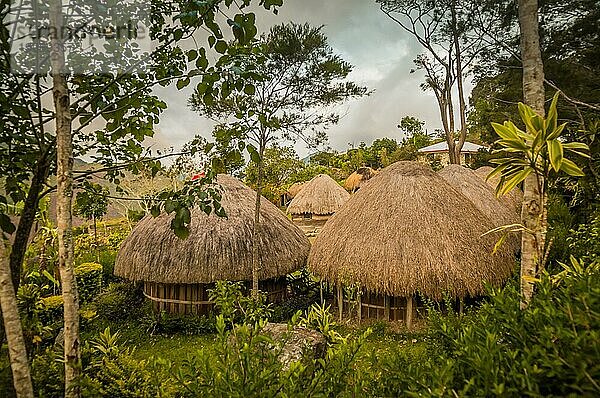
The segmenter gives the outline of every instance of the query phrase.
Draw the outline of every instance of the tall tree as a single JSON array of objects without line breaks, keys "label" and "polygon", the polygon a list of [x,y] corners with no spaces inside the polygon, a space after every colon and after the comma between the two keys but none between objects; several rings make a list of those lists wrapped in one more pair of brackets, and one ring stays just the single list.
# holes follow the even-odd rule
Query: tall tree
[{"label": "tall tree", "polygon": [[382,11],[405,31],[414,37],[419,45],[426,51],[415,59],[416,68],[425,72],[425,82],[420,86],[424,89],[432,90],[435,95],[448,148],[451,163],[460,163],[460,154],[467,135],[467,108],[464,81],[482,49],[487,45],[481,35],[472,34],[471,26],[477,3],[468,1],[446,0],[440,1],[418,0],[377,0]]},{"label": "tall tree", "polygon": [[80,392],[76,382],[80,372],[79,311],[79,305],[77,287],[74,274],[74,252],[72,230],[73,167],[72,126],[72,119],[70,107],[70,96],[67,84],[65,59],[64,38],[57,32],[63,32],[63,6],[61,0],[54,0],[50,2],[49,15],[50,26],[55,33],[50,36],[51,44],[51,74],[53,82],[52,90],[54,99],[57,154],[57,229],[59,250],[58,251],[58,266],[60,275],[64,309],[64,350],[65,372],[65,397],[80,397]]},{"label": "tall tree", "polygon": [[[545,246],[546,231],[545,206],[545,196],[540,203],[541,188],[535,175],[530,175],[524,181],[524,196],[521,217],[523,225],[534,234],[522,233],[520,282],[523,301],[522,306],[526,306],[532,297],[534,288],[533,281],[544,258],[539,255]],[[519,0],[518,10],[519,14],[519,24],[521,35],[521,54],[523,70],[523,95],[525,104],[529,105],[539,116],[544,117],[545,113],[544,104],[545,100],[544,77],[544,72],[539,41],[538,16],[538,0]],[[528,126],[529,133],[534,134]]]},{"label": "tall tree", "polygon": [[7,341],[14,386],[17,398],[34,398],[33,390],[27,354],[17,303],[15,292],[12,283],[8,258],[6,254],[4,239],[1,236],[0,241],[0,303]]},{"label": "tall tree", "polygon": [[[258,235],[260,228],[260,202],[264,181],[264,156],[267,146],[282,140],[303,140],[310,146],[323,141],[325,129],[338,122],[339,116],[328,108],[345,100],[366,94],[366,89],[344,80],[352,70],[352,66],[333,53],[321,28],[291,23],[273,27],[249,51],[251,56],[243,60],[244,69],[253,70],[257,78],[257,84],[243,87],[244,93],[232,95],[224,99],[217,96],[204,85],[200,85],[190,100],[191,108],[219,123],[217,129],[240,141],[249,153],[252,161],[256,164],[256,198],[254,227],[254,236]],[[260,269],[259,242],[255,239],[253,243],[253,294],[257,296]],[[228,92],[233,86],[230,77],[225,76],[217,83],[221,92]]]}]

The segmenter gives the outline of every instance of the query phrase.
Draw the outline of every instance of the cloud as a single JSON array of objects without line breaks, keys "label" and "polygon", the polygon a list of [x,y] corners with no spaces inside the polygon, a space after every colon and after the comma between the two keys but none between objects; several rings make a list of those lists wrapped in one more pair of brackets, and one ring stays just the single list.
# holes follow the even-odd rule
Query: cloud
[{"label": "cloud", "polygon": [[[370,96],[349,102],[337,108],[343,115],[338,125],[329,129],[330,144],[333,148],[341,151],[347,148],[348,143],[370,142],[380,137],[400,138],[400,132],[396,127],[403,116],[410,115],[425,120],[427,129],[432,130],[441,127],[435,99],[430,93],[424,93],[419,87],[423,76],[408,73],[413,66],[412,60],[421,51],[415,41],[396,24],[382,13],[374,1],[358,0],[286,0],[278,15],[256,9],[258,29],[264,31],[273,25],[290,21],[301,23],[306,22],[316,26],[324,25],[323,29],[333,49],[355,67],[350,76],[353,80],[374,90]],[[197,134],[210,137],[211,123],[187,108],[187,101],[192,91],[192,85],[180,91],[173,86],[154,90],[170,107],[162,114],[157,133],[152,141],[156,147],[173,147],[177,149]],[[300,145],[296,145],[300,155],[304,156],[308,152]]]}]

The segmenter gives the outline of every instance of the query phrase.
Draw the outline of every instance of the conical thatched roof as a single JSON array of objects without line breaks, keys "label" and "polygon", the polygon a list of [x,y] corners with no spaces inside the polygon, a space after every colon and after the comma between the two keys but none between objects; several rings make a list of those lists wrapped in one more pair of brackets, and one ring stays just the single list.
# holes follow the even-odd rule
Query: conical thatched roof
[{"label": "conical thatched roof", "polygon": [[[516,213],[520,215],[523,199],[523,195],[522,191],[518,188],[514,188],[512,191],[503,196],[499,198],[501,202],[505,203],[508,207],[515,209]],[[483,166],[473,171],[476,175],[488,183],[493,189],[495,191],[500,179],[498,177],[494,177],[486,181],[487,176],[495,169],[489,166]]]},{"label": "conical thatched roof", "polygon": [[325,174],[319,174],[309,181],[303,187],[290,203],[288,207],[288,213],[293,214],[302,214],[329,215],[335,213],[347,201],[350,196],[338,183],[329,176]]},{"label": "conical thatched roof", "polygon": [[300,191],[306,183],[307,182],[294,182],[290,187],[287,192],[288,196],[293,199]]},{"label": "conical thatched roof", "polygon": [[381,171],[353,196],[326,224],[313,244],[309,258],[309,268],[316,274],[331,282],[355,283],[370,291],[397,296],[411,295],[418,292],[433,298],[440,298],[445,291],[456,297],[483,293],[483,281],[498,285],[511,275],[515,259],[509,247],[501,247],[497,254],[491,255],[497,237],[481,235],[494,227],[493,223],[467,199],[427,166],[414,162],[397,162]]},{"label": "conical thatched roof", "polygon": [[359,189],[363,183],[367,181],[374,176],[378,172],[373,169],[369,167],[361,167],[354,172],[345,180],[344,184],[344,188],[348,190],[353,192]]},{"label": "conical thatched roof", "polygon": [[[128,238],[123,242],[115,262],[115,274],[128,279],[164,283],[208,283],[220,280],[252,280],[252,236],[256,193],[237,179],[226,175],[218,175],[217,182],[223,189],[221,203],[227,214],[227,219],[212,214],[208,216],[200,209],[193,209],[189,237],[183,240],[176,237],[170,228],[172,215],[162,214],[155,218],[147,216],[138,223]],[[306,237],[280,210],[265,198],[261,198],[259,245],[261,263],[259,277],[262,280],[285,275],[304,266],[310,246]]]}]

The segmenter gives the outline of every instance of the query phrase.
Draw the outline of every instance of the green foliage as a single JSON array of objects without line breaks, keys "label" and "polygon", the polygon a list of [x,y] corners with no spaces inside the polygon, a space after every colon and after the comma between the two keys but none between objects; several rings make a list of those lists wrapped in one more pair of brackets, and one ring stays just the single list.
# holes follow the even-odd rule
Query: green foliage
[{"label": "green foliage", "polygon": [[92,304],[99,318],[112,321],[134,319],[142,314],[142,308],[144,301],[141,286],[130,283],[121,282],[119,283],[111,283],[106,290],[96,296]]},{"label": "green foliage", "polygon": [[23,331],[23,335],[29,356],[35,351],[38,351],[44,341],[50,339],[53,333],[52,328],[44,324],[41,319],[44,317],[45,307],[44,302],[41,297],[41,291],[38,286],[31,284],[22,284],[19,288],[17,295],[17,303]]},{"label": "green foliage", "polygon": [[83,263],[74,268],[74,272],[76,280],[80,303],[86,303],[94,299],[101,291],[103,278],[103,272],[102,265],[97,263]]},{"label": "green foliage", "polygon": [[553,270],[555,264],[559,261],[563,262],[568,261],[570,254],[572,253],[579,257],[569,246],[569,239],[571,239],[572,232],[571,230],[574,224],[574,218],[563,198],[555,193],[548,195],[548,228],[547,239],[552,242],[548,258],[548,264],[549,270]]},{"label": "green foliage", "polygon": [[233,326],[239,323],[245,324],[257,322],[262,319],[268,319],[272,312],[272,304],[266,304],[266,294],[260,292],[257,298],[248,295],[244,290],[242,282],[217,281],[214,289],[209,291],[209,300],[215,303],[215,308],[223,319],[229,325]]},{"label": "green foliage", "polygon": [[44,324],[49,325],[55,323],[62,323],[64,309],[63,306],[63,299],[62,295],[55,295],[53,296],[43,297],[42,301],[44,308],[43,312],[40,315],[40,319]]},{"label": "green foliage", "polygon": [[589,223],[580,224],[577,228],[569,231],[571,235],[567,238],[567,242],[572,255],[587,263],[596,262],[600,262],[600,215],[595,215]]},{"label": "green foliage", "polygon": [[199,315],[188,314],[190,315],[175,314],[171,314],[161,311],[160,313],[151,315],[143,320],[147,330],[152,334],[173,335],[197,335],[214,333],[216,331],[215,324],[215,320],[214,316]]},{"label": "green foliage", "polygon": [[[496,142],[500,147],[500,151],[506,154],[505,157],[494,159],[490,162],[498,165],[489,177],[500,175],[500,181],[497,188],[497,194],[502,195],[510,191],[532,173],[547,181],[551,171],[557,172],[561,171],[571,176],[582,176],[583,172],[573,161],[565,157],[565,152],[570,152],[577,155],[589,157],[585,152],[590,150],[586,144],[575,142],[563,143],[559,140],[566,124],[558,125],[557,105],[558,97],[558,92],[551,103],[546,119],[537,114],[528,106],[519,102],[519,111],[521,119],[527,127],[527,131],[520,130],[514,123],[508,121],[501,125],[497,123],[491,123],[494,129],[501,139]],[[545,194],[546,190],[540,186],[541,195]]]},{"label": "green foliage", "polygon": [[77,193],[75,201],[74,210],[75,213],[84,217],[89,220],[96,220],[102,218],[107,213],[108,203],[108,198],[109,190],[101,185],[86,181],[82,184],[84,190]]},{"label": "green foliage", "polygon": [[453,314],[446,317],[434,311],[430,318],[430,337],[432,352],[430,359],[415,363],[402,356],[391,359],[377,369],[381,376],[373,378],[371,394],[378,396],[488,396],[492,395],[510,397],[533,396],[594,396],[600,392],[600,352],[597,345],[600,331],[600,269],[597,263],[586,266],[575,260],[562,273],[554,277],[544,274],[536,287],[538,292],[525,310],[520,310],[520,296],[517,288],[511,285],[499,291],[491,291],[489,301],[483,303],[480,308],[464,316]]}]

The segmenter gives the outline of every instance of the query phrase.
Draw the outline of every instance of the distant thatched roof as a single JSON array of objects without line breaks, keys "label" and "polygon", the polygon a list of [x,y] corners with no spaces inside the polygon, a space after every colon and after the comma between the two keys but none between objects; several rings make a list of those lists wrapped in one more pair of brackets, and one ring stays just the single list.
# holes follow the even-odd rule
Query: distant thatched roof
[{"label": "distant thatched roof", "polygon": [[[523,195],[522,191],[518,188],[514,188],[512,191],[501,197],[499,199],[508,206],[514,209],[520,216],[523,199]],[[489,166],[483,166],[473,171],[477,176],[481,178],[485,181],[487,176],[495,169]],[[487,180],[487,183],[492,187],[494,192],[500,180],[497,176]]]},{"label": "distant thatched roof", "polygon": [[419,292],[429,297],[440,298],[445,291],[456,297],[483,293],[483,281],[498,285],[510,276],[514,263],[513,251],[503,246],[495,255],[491,254],[497,237],[481,235],[494,227],[493,223],[467,199],[427,166],[414,162],[397,162],[381,171],[353,196],[326,224],[312,246],[308,264],[314,273],[332,282],[355,283],[368,290],[395,296],[406,296]]},{"label": "distant thatched roof", "polygon": [[319,174],[305,184],[297,195],[290,203],[288,207],[288,213],[293,214],[304,214],[327,215],[335,213],[347,201],[350,196],[338,183],[329,176],[325,174]]},{"label": "distant thatched roof", "polygon": [[369,167],[361,167],[354,172],[345,180],[344,184],[344,188],[348,190],[353,192],[359,189],[363,183],[367,181],[374,176],[378,172]]},{"label": "distant thatched roof", "polygon": [[294,182],[290,187],[287,192],[288,196],[293,199],[300,191],[306,183],[307,182]]},{"label": "distant thatched roof", "polygon": [[[147,216],[138,223],[128,238],[123,242],[115,262],[115,274],[128,279],[165,283],[208,283],[220,280],[252,280],[252,236],[256,193],[237,179],[226,175],[219,175],[217,179],[223,190],[221,203],[227,214],[227,219],[212,214],[208,217],[201,209],[193,209],[189,237],[184,240],[177,238],[170,229],[171,215],[162,214],[155,218]],[[284,275],[299,269],[305,264],[310,245],[303,233],[276,207],[266,199],[262,198],[260,215],[259,246],[261,263],[258,277],[262,280]]]}]

